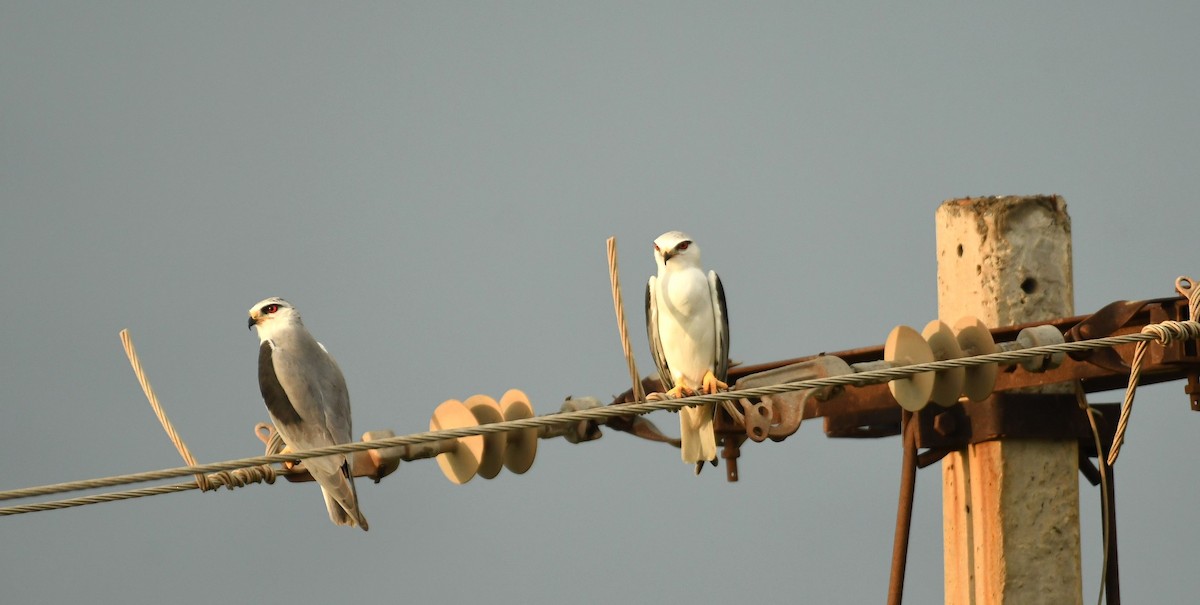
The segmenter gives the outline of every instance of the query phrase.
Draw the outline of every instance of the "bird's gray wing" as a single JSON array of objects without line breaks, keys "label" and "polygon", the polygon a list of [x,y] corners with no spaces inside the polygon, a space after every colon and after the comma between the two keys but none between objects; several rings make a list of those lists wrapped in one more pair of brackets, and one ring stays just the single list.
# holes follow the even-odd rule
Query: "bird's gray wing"
[{"label": "bird's gray wing", "polygon": [[724,290],[721,282],[715,271],[710,271],[708,277],[709,286],[713,304],[716,334],[716,348],[715,369],[714,373],[720,382],[727,382],[729,366],[729,352],[730,348],[729,329],[729,323]]},{"label": "bird's gray wing", "polygon": [[322,345],[318,342],[322,354],[322,360],[320,364],[325,369],[317,375],[319,382],[318,386],[325,399],[324,407],[325,424],[334,440],[339,443],[343,443],[353,441],[350,402],[344,376],[335,360]]},{"label": "bird's gray wing", "polygon": [[650,276],[647,287],[645,301],[645,310],[647,325],[647,332],[651,352],[665,391],[674,387],[673,379],[665,357],[660,335],[658,321],[658,308],[656,300],[656,276]]}]

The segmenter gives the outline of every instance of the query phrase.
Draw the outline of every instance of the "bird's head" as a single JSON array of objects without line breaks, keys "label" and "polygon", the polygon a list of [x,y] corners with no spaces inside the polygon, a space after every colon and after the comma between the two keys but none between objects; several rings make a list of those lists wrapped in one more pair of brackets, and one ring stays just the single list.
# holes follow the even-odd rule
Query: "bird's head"
[{"label": "bird's head", "polygon": [[285,325],[300,324],[300,314],[290,303],[280,297],[271,297],[256,303],[249,311],[248,328],[258,327],[260,337],[266,338],[265,334]]},{"label": "bird's head", "polygon": [[700,249],[690,236],[680,231],[668,231],[654,240],[654,250],[656,262],[661,269],[668,266],[674,267],[678,265],[700,266]]}]

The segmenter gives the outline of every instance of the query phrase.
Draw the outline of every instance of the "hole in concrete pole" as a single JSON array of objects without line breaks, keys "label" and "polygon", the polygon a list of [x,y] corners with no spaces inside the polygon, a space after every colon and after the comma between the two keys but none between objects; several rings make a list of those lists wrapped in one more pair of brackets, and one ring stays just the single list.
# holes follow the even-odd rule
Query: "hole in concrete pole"
[{"label": "hole in concrete pole", "polygon": [[1037,282],[1034,278],[1030,277],[1021,282],[1020,287],[1025,293],[1030,294],[1034,292],[1037,288]]},{"label": "hole in concrete pole", "polygon": [[964,249],[962,244],[957,245],[957,255],[958,257],[962,257],[964,253]]}]

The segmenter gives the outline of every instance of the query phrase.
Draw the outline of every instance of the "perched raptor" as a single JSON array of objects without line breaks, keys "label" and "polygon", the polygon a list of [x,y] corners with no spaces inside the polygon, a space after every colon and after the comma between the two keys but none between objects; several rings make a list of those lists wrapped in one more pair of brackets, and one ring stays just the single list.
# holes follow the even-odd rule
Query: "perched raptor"
[{"label": "perched raptor", "polygon": [[[700,392],[711,394],[727,388],[729,345],[728,317],[722,283],[715,272],[703,273],[700,262],[700,250],[690,236],[677,230],[660,235],[654,242],[654,253],[658,271],[657,276],[650,277],[646,293],[647,330],[652,354],[669,397],[680,397]],[[684,462],[695,463],[715,460],[717,453],[713,426],[714,404],[706,404],[693,408],[680,409],[681,455]]]},{"label": "perched raptor", "polygon": [[[269,415],[286,444],[294,451],[324,447],[351,441],[351,413],[348,392],[342,372],[331,355],[304,327],[299,312],[285,300],[274,297],[258,302],[249,312],[249,327],[257,327],[260,340],[259,363],[259,384]],[[367,531],[368,523],[359,508],[353,480],[352,458],[344,454],[306,459],[303,464],[321,487],[331,520],[338,525],[358,526]]]}]

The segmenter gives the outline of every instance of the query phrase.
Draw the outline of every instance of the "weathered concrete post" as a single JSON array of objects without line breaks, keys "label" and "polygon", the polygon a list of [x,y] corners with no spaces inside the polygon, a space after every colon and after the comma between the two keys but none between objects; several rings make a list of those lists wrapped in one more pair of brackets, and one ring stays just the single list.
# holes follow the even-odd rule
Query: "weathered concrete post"
[{"label": "weathered concrete post", "polygon": [[[1006,439],[976,444],[943,460],[945,602],[950,605],[980,604],[1082,603],[1078,478],[1078,444],[1071,440]],[[951,325],[964,315],[975,315],[991,328],[1074,315],[1070,222],[1064,199],[1054,196],[953,199],[942,204],[936,214],[939,318]],[[1072,392],[1069,384],[1044,387],[1041,392]]]}]

